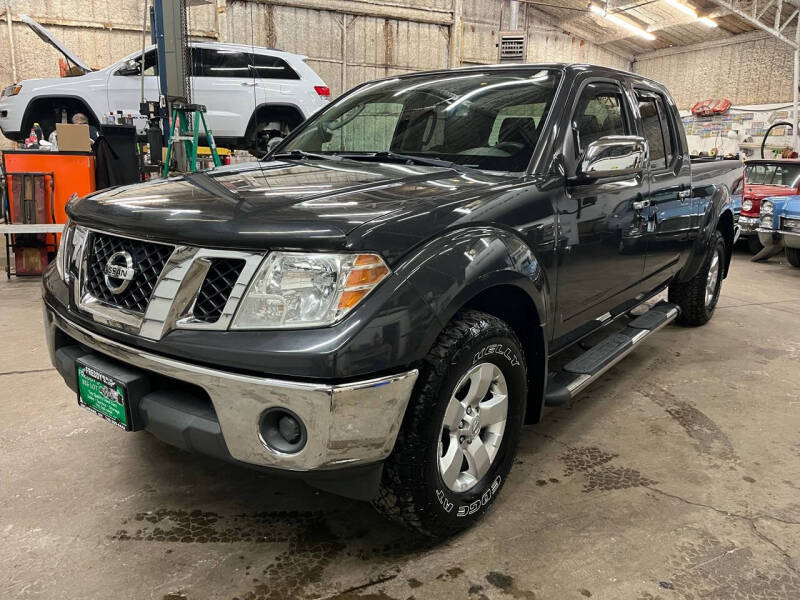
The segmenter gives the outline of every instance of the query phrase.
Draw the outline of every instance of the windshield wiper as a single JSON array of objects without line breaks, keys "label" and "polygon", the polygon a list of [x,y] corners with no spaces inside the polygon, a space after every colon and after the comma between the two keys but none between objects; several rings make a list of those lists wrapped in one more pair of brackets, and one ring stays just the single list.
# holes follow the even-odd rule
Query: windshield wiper
[{"label": "windshield wiper", "polygon": [[381,160],[392,160],[446,168],[452,169],[464,173],[475,173],[477,170],[471,167],[450,161],[440,159],[414,155],[398,153],[390,151],[381,151],[370,154],[360,155],[346,155],[347,158],[357,159],[361,157],[374,158]]},{"label": "windshield wiper", "polygon": [[297,149],[273,155],[272,158],[310,158],[322,160],[333,160],[340,161],[344,158],[336,154],[322,154],[312,153]]}]

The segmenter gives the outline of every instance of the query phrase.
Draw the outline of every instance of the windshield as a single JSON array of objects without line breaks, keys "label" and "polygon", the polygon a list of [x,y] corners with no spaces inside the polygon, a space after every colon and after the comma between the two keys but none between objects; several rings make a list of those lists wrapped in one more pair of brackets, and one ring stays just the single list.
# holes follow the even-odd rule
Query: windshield
[{"label": "windshield", "polygon": [[380,81],[365,85],[332,105],[323,113],[303,124],[298,135],[279,148],[280,153],[296,151],[329,154],[342,154],[352,158],[367,157],[376,153],[392,153],[444,161],[479,169],[516,172],[526,170],[551,106],[561,74],[554,70],[540,70],[533,73],[486,72],[455,74],[448,76],[430,75]]},{"label": "windshield", "polygon": [[792,187],[797,187],[800,176],[800,164],[796,165],[778,164],[753,164],[745,166],[745,182],[749,184],[770,185]]}]

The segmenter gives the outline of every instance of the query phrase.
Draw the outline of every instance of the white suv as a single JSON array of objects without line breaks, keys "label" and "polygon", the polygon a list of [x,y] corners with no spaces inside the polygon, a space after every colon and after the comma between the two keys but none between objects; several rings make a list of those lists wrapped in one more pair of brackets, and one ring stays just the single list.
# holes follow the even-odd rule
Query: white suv
[{"label": "white suv", "polygon": [[[331,92],[323,81],[305,62],[305,56],[239,44],[192,42],[192,102],[207,106],[207,123],[219,145],[253,150],[262,131],[268,131],[272,135],[285,135],[326,103]],[[143,78],[145,99],[151,101],[159,99],[158,65],[155,46],[148,47],[144,55],[144,78],[140,76],[141,52],[136,52],[105,68],[94,71],[34,20],[21,16],[39,37],[59,50],[72,66],[67,77],[25,80],[5,87],[0,95],[0,130],[7,137],[18,142],[27,137],[34,123],[38,122],[47,136],[61,120],[63,111],[71,118],[75,112],[85,113],[93,125],[101,124],[110,112],[122,111],[125,116],[131,114],[140,133],[144,131],[146,119],[139,115]]]}]

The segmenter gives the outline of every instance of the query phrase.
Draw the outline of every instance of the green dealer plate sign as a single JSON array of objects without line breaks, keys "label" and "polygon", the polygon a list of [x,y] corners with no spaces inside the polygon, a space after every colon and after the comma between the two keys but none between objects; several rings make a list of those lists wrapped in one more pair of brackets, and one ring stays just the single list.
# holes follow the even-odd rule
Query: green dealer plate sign
[{"label": "green dealer plate sign", "polygon": [[127,431],[131,430],[131,422],[125,386],[113,378],[91,367],[78,364],[77,369],[78,393],[78,403],[106,420]]}]

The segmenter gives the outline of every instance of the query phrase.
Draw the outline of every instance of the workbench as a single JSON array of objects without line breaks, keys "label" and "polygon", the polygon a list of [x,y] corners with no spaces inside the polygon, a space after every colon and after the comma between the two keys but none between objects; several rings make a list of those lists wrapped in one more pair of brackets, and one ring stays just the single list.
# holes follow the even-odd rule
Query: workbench
[{"label": "workbench", "polygon": [[10,279],[12,274],[11,270],[10,255],[11,248],[13,247],[13,236],[20,234],[60,234],[64,228],[64,224],[54,224],[50,223],[44,224],[12,224],[0,223],[0,232],[4,235],[5,241],[6,269],[7,279]]}]

